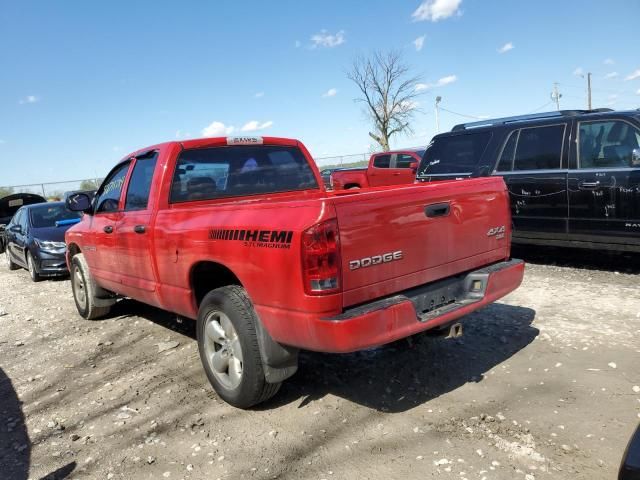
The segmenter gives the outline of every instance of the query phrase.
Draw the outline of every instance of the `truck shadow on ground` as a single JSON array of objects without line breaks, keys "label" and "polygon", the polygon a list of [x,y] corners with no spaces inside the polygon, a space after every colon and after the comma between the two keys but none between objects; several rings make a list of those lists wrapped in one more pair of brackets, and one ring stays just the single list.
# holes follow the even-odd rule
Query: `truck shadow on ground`
[{"label": "truck shadow on ground", "polygon": [[467,316],[462,321],[465,334],[459,339],[448,339],[423,334],[385,346],[361,352],[340,355],[309,352],[301,352],[299,372],[284,383],[278,395],[271,401],[257,408],[272,408],[302,399],[300,408],[313,401],[331,394],[376,410],[386,412],[403,412],[456,389],[468,382],[481,382],[486,372],[508,359],[532,342],[540,331],[531,325],[536,313],[532,309],[502,304],[492,304],[479,311]]},{"label": "truck shadow on ground", "polygon": [[[534,309],[495,303],[463,318],[464,336],[457,339],[420,335],[377,348],[349,354],[325,354],[305,351],[300,354],[299,372],[285,382],[275,398],[255,408],[259,410],[273,409],[294,402],[300,402],[299,407],[331,394],[380,411],[399,412],[407,410],[453,390],[469,382],[480,382],[486,372],[508,359],[533,341],[540,331],[532,325],[535,315]],[[195,322],[187,319],[178,322],[175,315],[126,299],[116,305],[112,314],[120,317],[139,316],[195,340]]]},{"label": "truck shadow on ground", "polygon": [[632,274],[640,274],[640,253],[606,251],[585,249],[556,247],[512,245],[512,257],[523,259],[527,263],[548,265],[600,271],[615,271]]},{"label": "truck shadow on ground", "polygon": [[[0,367],[0,478],[15,480],[24,480],[29,478],[32,444],[25,422],[25,418],[22,408],[22,403],[19,399],[11,380]],[[71,474],[75,469],[76,463],[72,462],[44,476],[40,480],[62,480]]]},{"label": "truck shadow on ground", "polygon": [[22,403],[19,399],[11,381],[4,371],[0,367],[0,416],[1,420],[0,425],[0,477],[19,480],[29,478],[29,473],[31,453],[31,443],[25,423],[25,419],[22,409]]}]

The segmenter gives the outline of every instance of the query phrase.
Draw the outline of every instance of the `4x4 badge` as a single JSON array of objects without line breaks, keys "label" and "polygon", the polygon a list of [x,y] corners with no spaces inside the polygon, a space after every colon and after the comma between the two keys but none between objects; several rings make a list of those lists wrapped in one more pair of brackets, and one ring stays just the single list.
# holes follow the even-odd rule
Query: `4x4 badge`
[{"label": "4x4 badge", "polygon": [[505,234],[505,226],[503,225],[504,226],[495,227],[488,230],[487,235],[488,237],[492,237],[492,236],[498,239],[504,238]]}]

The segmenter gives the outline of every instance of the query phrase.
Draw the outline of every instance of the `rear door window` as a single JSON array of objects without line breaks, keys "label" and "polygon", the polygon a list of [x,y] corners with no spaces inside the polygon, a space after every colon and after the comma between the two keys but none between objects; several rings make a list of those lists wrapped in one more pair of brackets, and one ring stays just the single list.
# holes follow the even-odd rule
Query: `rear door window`
[{"label": "rear door window", "polygon": [[527,128],[521,129],[518,137],[514,161],[514,170],[538,170],[559,169],[561,166],[561,158],[562,154],[565,124]]},{"label": "rear door window", "polygon": [[471,174],[479,164],[482,157],[492,136],[492,132],[486,131],[436,138],[426,150],[422,161],[418,171],[418,176],[425,176],[439,174]]},{"label": "rear door window", "polygon": [[377,168],[390,168],[391,159],[391,155],[385,155],[378,155],[374,157],[373,167]]},{"label": "rear door window", "polygon": [[578,149],[579,168],[583,169],[596,168],[623,168],[637,166],[633,162],[633,151],[640,148],[640,131],[632,124],[619,120],[608,120],[604,121],[579,122]]},{"label": "rear door window", "polygon": [[397,154],[396,160],[396,164],[395,168],[409,168],[411,164],[411,163],[416,161],[413,156],[406,154]]},{"label": "rear door window", "polygon": [[275,146],[246,146],[218,147],[186,150],[182,152],[178,160],[173,178],[170,199],[172,203],[240,196],[303,190],[319,188],[314,174],[301,151],[297,147]]}]

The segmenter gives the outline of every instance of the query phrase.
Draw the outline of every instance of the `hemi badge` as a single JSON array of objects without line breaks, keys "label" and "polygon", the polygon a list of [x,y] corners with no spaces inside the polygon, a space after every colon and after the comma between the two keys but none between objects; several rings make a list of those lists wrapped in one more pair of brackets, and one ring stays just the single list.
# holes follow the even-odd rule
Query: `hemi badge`
[{"label": "hemi badge", "polygon": [[263,144],[263,137],[245,136],[233,136],[231,137],[227,137],[227,145],[259,145]]}]

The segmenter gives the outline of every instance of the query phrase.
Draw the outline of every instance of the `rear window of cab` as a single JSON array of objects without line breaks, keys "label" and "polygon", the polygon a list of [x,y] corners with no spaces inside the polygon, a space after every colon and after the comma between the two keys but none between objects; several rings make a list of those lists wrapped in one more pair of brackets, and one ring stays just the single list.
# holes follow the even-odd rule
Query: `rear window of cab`
[{"label": "rear window of cab", "polygon": [[492,131],[467,133],[459,135],[446,136],[434,139],[425,152],[417,173],[417,177],[424,176],[450,174],[471,174],[479,164],[492,136]]},{"label": "rear window of cab", "polygon": [[246,146],[228,146],[185,150],[179,156],[173,176],[170,198],[170,203],[176,203],[232,197],[315,189],[319,187],[313,172],[306,159],[299,148],[291,146],[263,145],[250,145]]}]

